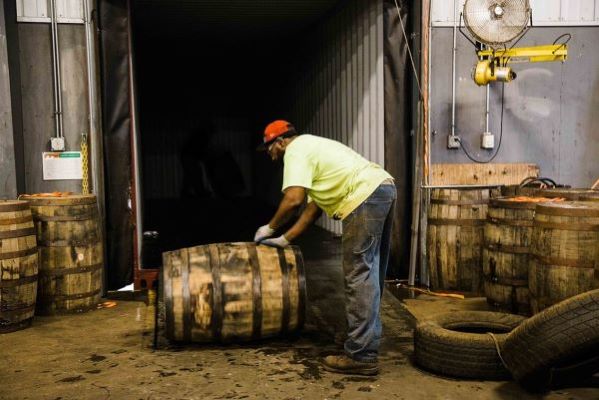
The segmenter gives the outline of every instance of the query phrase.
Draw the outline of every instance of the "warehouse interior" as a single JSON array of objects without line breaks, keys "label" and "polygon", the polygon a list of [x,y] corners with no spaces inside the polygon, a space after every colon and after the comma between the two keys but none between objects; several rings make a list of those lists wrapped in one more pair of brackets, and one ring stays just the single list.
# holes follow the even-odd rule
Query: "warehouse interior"
[{"label": "warehouse interior", "polygon": [[[0,355],[0,399],[494,399],[599,400],[599,113],[599,1],[489,0],[255,0],[0,0]],[[379,223],[366,207],[382,208],[379,189],[389,188],[387,178],[341,222],[323,214],[296,240],[280,243],[311,203],[294,204],[290,219],[263,239],[255,239],[290,193],[281,191],[285,163],[257,150],[274,120],[290,121],[300,133],[333,140],[364,162],[345,189],[351,194],[362,171],[383,168],[393,179],[396,198]],[[376,349],[374,361],[353,347],[362,331]],[[268,143],[294,145],[284,132]],[[333,165],[343,159],[345,150],[325,157]],[[372,309],[377,318],[372,325],[361,318]],[[376,289],[355,290],[373,282]],[[381,242],[390,240],[388,255]]]}]

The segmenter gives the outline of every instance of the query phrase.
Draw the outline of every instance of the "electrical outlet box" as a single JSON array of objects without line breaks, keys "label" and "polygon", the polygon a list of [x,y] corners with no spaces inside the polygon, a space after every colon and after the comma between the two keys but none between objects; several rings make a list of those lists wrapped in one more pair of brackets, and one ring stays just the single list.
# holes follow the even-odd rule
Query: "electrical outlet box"
[{"label": "electrical outlet box", "polygon": [[481,136],[481,148],[486,149],[493,149],[494,147],[494,135],[490,132],[484,132]]},{"label": "electrical outlet box", "polygon": [[448,138],[447,148],[450,149],[458,149],[460,146],[460,142],[458,136],[453,135],[449,135]]},{"label": "electrical outlet box", "polygon": [[52,151],[57,152],[65,151],[65,141],[63,137],[52,137],[50,140],[50,146]]}]

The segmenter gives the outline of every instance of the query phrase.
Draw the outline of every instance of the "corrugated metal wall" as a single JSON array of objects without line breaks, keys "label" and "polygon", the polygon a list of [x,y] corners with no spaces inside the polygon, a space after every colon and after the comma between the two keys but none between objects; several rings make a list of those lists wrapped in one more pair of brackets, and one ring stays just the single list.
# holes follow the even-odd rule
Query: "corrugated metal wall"
[{"label": "corrugated metal wall", "polygon": [[[203,140],[192,140],[191,135],[198,134],[206,120],[182,115],[163,115],[148,113],[145,126],[146,132],[152,130],[155,134],[142,136],[142,145],[144,153],[143,162],[143,171],[144,193],[147,199],[159,199],[178,198],[182,195],[183,189],[184,172],[180,157],[187,146],[210,146],[211,149],[230,153],[232,157],[237,163],[242,173],[246,190],[239,195],[249,195],[252,187],[251,161],[252,137],[252,132],[248,127],[247,119],[228,116],[214,116],[210,122],[214,130],[214,134],[211,138]],[[197,148],[199,155],[201,149]]]},{"label": "corrugated metal wall", "polygon": [[[294,89],[296,101],[292,111],[293,121],[300,131],[334,139],[346,144],[370,160],[384,167],[384,105],[383,68],[383,7],[382,0],[350,1],[316,29],[303,52],[304,57],[298,57],[298,63],[304,64]],[[341,223],[324,216],[317,224],[335,233],[341,233]]]}]

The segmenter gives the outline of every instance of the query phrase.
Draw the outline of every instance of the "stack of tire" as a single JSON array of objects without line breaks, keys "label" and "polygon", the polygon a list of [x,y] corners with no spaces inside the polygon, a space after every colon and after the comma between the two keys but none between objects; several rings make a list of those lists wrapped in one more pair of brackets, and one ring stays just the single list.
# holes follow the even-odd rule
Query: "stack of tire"
[{"label": "stack of tire", "polygon": [[520,316],[495,312],[469,311],[440,314],[420,322],[415,329],[415,363],[424,369],[438,374],[461,378],[495,380],[500,380],[512,377],[529,391],[546,391],[554,388],[573,385],[599,372],[599,290],[593,290],[573,297],[552,306],[528,319]]}]

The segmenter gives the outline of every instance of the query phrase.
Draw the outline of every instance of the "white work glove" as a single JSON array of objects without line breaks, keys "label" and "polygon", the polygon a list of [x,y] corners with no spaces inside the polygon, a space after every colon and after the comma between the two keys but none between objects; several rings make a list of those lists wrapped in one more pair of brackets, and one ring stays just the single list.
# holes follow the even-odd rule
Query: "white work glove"
[{"label": "white work glove", "polygon": [[265,239],[271,237],[275,232],[275,230],[271,228],[268,224],[265,225],[260,227],[256,232],[254,238],[254,242],[260,242]]},{"label": "white work glove", "polygon": [[280,236],[275,238],[270,238],[260,241],[260,245],[261,244],[273,247],[282,248],[283,248],[289,245],[291,243],[285,238],[284,234]]}]

